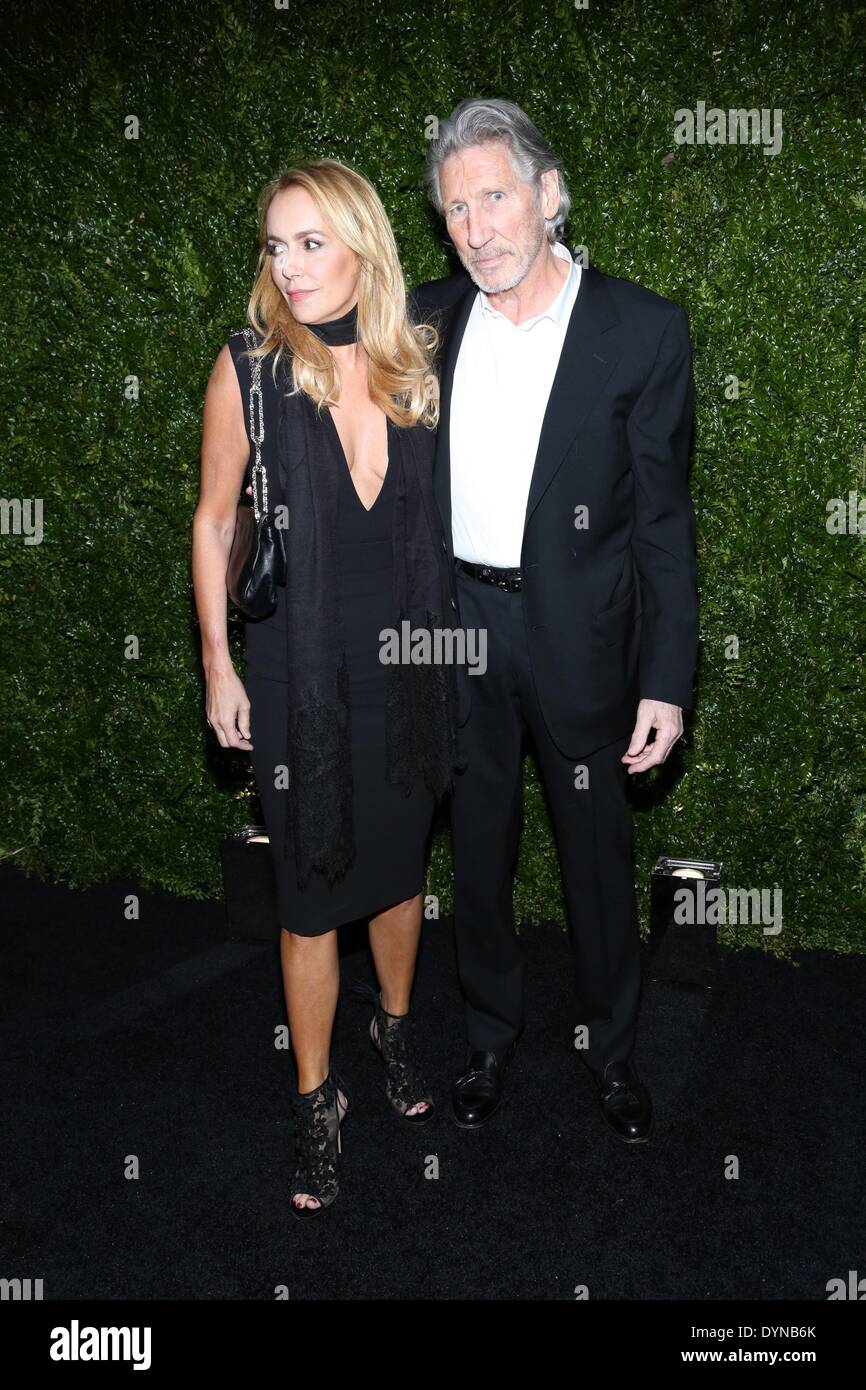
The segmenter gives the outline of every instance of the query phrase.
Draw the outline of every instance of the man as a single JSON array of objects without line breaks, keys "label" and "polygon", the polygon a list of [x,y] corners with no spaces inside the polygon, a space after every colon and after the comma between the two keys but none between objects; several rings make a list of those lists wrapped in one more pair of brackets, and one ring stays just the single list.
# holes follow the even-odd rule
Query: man
[{"label": "man", "polygon": [[428,148],[427,188],[466,272],[416,288],[414,308],[441,328],[441,416],[433,481],[455,567],[460,625],[488,632],[485,673],[461,671],[460,724],[465,769],[457,775],[452,808],[457,958],[466,1011],[467,1065],[452,1094],[457,1124],[473,1128],[485,1123],[501,1104],[504,1075],[523,1025],[523,948],[515,932],[512,893],[521,808],[521,737],[528,729],[535,743],[559,853],[574,966],[580,1056],[592,1073],[601,1114],[624,1142],[642,1142],[651,1133],[652,1101],[632,1062],[640,987],[640,948],[633,860],[634,823],[625,793],[626,777],[663,762],[682,732],[682,710],[690,708],[698,639],[694,511],[686,484],[694,397],[688,318],[679,305],[636,284],[579,264],[559,239],[571,204],[558,158],[524,112],[509,100],[468,100],[459,103]]}]

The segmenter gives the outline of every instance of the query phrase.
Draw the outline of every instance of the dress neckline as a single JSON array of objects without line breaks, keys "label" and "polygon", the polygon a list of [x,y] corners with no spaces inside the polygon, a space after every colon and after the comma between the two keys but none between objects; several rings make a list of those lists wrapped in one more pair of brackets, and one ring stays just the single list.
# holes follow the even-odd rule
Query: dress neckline
[{"label": "dress neckline", "polygon": [[385,476],[374,500],[370,507],[366,507],[359,494],[352,478],[352,473],[329,405],[325,412],[333,432],[333,436],[340,456],[342,469],[345,473],[352,492],[364,514],[368,515],[374,511],[381,497],[392,469],[391,452],[391,420],[386,415],[386,431],[387,453],[388,459]]}]

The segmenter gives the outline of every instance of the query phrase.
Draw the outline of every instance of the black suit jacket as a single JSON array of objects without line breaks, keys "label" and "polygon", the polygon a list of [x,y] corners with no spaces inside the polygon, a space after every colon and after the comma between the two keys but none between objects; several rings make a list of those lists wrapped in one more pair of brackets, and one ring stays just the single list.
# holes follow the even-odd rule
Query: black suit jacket
[{"label": "black suit jacket", "polygon": [[[527,502],[521,556],[525,621],[536,689],[547,728],[563,755],[577,759],[632,731],[638,700],[647,697],[690,709],[699,640],[694,511],[687,484],[694,390],[688,319],[680,305],[626,279],[605,274],[590,264],[584,267],[543,421]],[[450,465],[450,404],[455,365],[477,287],[463,272],[417,286],[411,294],[412,317],[438,327],[441,410],[434,466],[434,486],[450,560],[452,553]],[[461,668],[459,721],[464,724],[471,707],[472,677]],[[575,508],[588,507],[588,528],[575,528]]]}]

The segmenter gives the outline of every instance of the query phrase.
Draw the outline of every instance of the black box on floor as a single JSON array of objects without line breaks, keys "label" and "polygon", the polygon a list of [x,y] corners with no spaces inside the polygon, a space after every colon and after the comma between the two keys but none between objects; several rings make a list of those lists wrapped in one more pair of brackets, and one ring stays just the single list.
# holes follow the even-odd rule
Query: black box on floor
[{"label": "black box on floor", "polygon": [[279,934],[276,901],[276,887],[267,828],[257,825],[249,825],[222,837],[221,858],[226,916],[233,935],[239,938],[277,941]]},{"label": "black box on floor", "polygon": [[[703,881],[702,895],[709,887],[719,887],[722,867],[721,861],[709,861],[663,856],[657,860],[651,874],[651,915],[648,975],[651,980],[672,983],[690,988],[709,989],[714,985],[718,967],[716,925],[702,923],[697,884]],[[694,901],[689,905],[682,896],[674,897],[678,894],[691,894]]]}]

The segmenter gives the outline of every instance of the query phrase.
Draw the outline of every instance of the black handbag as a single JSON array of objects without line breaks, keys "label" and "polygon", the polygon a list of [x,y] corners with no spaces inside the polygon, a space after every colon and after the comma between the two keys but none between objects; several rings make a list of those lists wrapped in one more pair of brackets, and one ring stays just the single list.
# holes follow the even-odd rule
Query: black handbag
[{"label": "black handbag", "polygon": [[[277,528],[268,510],[268,485],[267,472],[261,460],[261,445],[264,438],[264,418],[261,382],[261,357],[250,357],[249,432],[255,451],[254,461],[249,478],[252,489],[252,500],[247,499],[245,489],[238,503],[235,531],[227,565],[226,586],[231,601],[250,619],[269,617],[277,607],[277,586],[286,584],[286,561],[282,528]],[[244,337],[249,350],[256,345],[251,328],[244,328]]]}]

